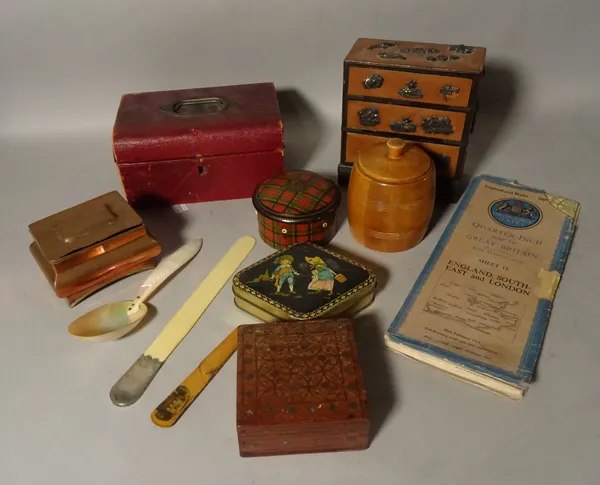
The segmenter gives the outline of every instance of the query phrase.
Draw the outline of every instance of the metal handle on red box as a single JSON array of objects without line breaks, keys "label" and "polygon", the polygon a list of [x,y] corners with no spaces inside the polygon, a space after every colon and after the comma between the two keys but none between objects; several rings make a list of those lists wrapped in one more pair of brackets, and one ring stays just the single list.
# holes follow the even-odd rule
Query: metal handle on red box
[{"label": "metal handle on red box", "polygon": [[207,98],[201,98],[180,100],[176,102],[171,106],[170,113],[179,116],[200,116],[208,114],[218,113],[223,111],[228,108],[228,104],[224,99],[216,97],[209,97]]}]

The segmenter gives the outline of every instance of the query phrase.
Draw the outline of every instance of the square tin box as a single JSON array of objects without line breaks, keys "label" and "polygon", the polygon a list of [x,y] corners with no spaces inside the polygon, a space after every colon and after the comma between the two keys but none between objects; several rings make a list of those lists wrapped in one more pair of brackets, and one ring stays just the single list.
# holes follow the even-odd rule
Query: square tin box
[{"label": "square tin box", "polygon": [[313,243],[307,242],[296,244],[275,253],[240,271],[234,276],[233,283],[234,302],[238,307],[265,322],[272,322],[282,320],[305,320],[338,316],[349,317],[361,311],[372,303],[376,288],[376,277],[370,270],[361,264],[333,251]]}]

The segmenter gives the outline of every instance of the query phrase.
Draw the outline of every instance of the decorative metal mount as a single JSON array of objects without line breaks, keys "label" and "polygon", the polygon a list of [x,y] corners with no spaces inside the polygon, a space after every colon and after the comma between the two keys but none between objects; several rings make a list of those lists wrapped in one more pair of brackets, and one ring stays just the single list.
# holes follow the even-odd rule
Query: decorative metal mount
[{"label": "decorative metal mount", "polygon": [[459,44],[461,45],[456,45],[450,46],[448,50],[455,53],[465,55],[470,55],[474,53],[475,49],[475,47],[469,46],[463,45],[465,44]]},{"label": "decorative metal mount", "polygon": [[384,79],[380,74],[375,73],[370,75],[363,80],[363,85],[365,89],[372,89],[379,88],[383,85]]},{"label": "decorative metal mount", "polygon": [[398,91],[398,94],[406,98],[413,99],[421,99],[423,96],[422,90],[418,86],[417,81],[413,80],[408,80],[406,87],[402,88]]},{"label": "decorative metal mount", "polygon": [[417,127],[412,121],[412,117],[405,117],[400,121],[390,123],[390,130],[397,132],[406,132],[411,133],[415,132]]},{"label": "decorative metal mount", "polygon": [[460,56],[454,55],[449,56],[443,55],[434,55],[432,56],[427,56],[426,59],[431,62],[442,62],[455,61],[460,60]]},{"label": "decorative metal mount", "polygon": [[395,59],[406,60],[407,58],[403,55],[397,52],[383,52],[378,54],[379,57],[383,59]]},{"label": "decorative metal mount", "polygon": [[427,117],[422,120],[422,127],[425,132],[429,134],[441,134],[448,135],[454,133],[454,130],[450,119],[446,117]]},{"label": "decorative metal mount", "polygon": [[452,97],[460,92],[460,88],[447,84],[443,86],[442,86],[439,91],[445,101],[447,101],[448,97]]},{"label": "decorative metal mount", "polygon": [[372,45],[368,47],[369,50],[382,49],[388,49],[396,46],[398,44],[395,42],[383,42],[381,43]]},{"label": "decorative metal mount", "polygon": [[361,126],[377,126],[380,122],[379,113],[376,107],[368,107],[361,109],[358,113],[359,118]]},{"label": "decorative metal mount", "polygon": [[435,48],[429,48],[417,47],[415,48],[408,48],[400,49],[400,53],[401,52],[405,54],[422,55],[428,55],[437,54],[441,52],[437,49]]}]

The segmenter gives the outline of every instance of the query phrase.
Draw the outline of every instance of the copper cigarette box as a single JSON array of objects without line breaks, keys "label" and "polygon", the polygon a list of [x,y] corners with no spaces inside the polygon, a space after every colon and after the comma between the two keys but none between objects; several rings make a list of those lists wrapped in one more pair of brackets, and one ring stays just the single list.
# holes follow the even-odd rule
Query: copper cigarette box
[{"label": "copper cigarette box", "polygon": [[34,239],[30,246],[30,250],[58,297],[65,298],[69,305],[73,306],[94,292],[116,281],[134,273],[155,267],[154,257],[160,253],[162,247],[148,233],[141,217],[135,212],[118,192],[113,191],[47,217],[29,225],[30,232]]}]

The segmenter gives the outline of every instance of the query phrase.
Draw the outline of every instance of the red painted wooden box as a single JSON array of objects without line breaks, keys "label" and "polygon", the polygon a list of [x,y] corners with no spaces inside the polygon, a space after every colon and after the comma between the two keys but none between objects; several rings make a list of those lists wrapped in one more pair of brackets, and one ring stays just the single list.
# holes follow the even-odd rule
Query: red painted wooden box
[{"label": "red painted wooden box", "polygon": [[243,325],[238,328],[237,426],[240,455],[244,457],[304,453],[363,450],[369,447],[370,421],[364,384],[356,347],[352,321],[346,318]]},{"label": "red painted wooden box", "polygon": [[252,197],[253,191],[262,180],[283,170],[283,130],[275,87],[272,83],[257,83],[253,84],[194,89],[127,94],[122,97],[116,118],[113,133],[113,152],[128,202],[133,205],[148,203],[180,204]]}]

